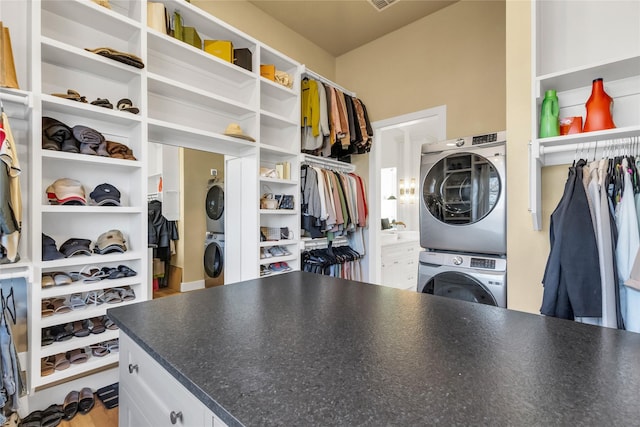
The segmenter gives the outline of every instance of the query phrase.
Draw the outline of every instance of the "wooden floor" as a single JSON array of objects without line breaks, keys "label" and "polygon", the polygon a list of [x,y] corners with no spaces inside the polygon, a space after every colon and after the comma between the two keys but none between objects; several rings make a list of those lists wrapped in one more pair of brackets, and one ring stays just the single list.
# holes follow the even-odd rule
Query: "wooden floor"
[{"label": "wooden floor", "polygon": [[95,405],[87,414],[78,414],[69,421],[62,421],[58,426],[65,427],[118,427],[118,408],[109,409],[105,408],[101,401],[96,398]]},{"label": "wooden floor", "polygon": [[164,287],[166,288],[161,288],[153,292],[153,297],[154,299],[178,294],[181,293],[169,287]]}]

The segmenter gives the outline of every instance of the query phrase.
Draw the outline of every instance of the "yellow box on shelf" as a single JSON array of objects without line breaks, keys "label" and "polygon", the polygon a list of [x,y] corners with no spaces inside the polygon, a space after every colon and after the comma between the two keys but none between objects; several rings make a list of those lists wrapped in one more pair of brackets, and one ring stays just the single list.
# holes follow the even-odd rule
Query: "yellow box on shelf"
[{"label": "yellow box on shelf", "polygon": [[233,62],[233,44],[231,41],[223,40],[204,40],[204,50],[209,53],[222,59],[228,62]]}]

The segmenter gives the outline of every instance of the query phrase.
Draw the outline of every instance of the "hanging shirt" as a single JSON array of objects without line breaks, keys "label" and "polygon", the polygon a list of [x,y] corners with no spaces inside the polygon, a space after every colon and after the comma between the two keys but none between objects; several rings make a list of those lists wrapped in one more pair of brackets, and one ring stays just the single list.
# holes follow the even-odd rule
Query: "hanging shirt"
[{"label": "hanging shirt", "polygon": [[21,171],[18,157],[16,144],[12,133],[7,115],[3,112],[1,117],[5,138],[0,148],[0,161],[4,164],[5,168],[0,168],[0,244],[5,248],[7,255],[7,259],[11,262],[16,262],[18,259],[18,247],[22,222],[22,211],[21,188],[19,178]]}]

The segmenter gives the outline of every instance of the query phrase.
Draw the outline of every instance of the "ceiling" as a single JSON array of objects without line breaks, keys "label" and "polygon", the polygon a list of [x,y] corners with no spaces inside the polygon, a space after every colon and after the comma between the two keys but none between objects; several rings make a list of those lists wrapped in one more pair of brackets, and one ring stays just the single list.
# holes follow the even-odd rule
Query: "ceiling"
[{"label": "ceiling", "polygon": [[452,4],[458,0],[398,0],[379,11],[367,0],[249,0],[250,3],[336,57],[396,30]]}]

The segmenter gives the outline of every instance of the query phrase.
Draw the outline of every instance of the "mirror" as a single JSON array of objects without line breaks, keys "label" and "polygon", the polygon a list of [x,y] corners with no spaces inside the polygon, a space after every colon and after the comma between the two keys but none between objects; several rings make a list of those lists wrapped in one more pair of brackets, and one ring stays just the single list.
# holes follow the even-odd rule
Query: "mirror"
[{"label": "mirror", "polygon": [[381,168],[381,209],[380,216],[390,221],[397,219],[397,173],[397,167]]}]

